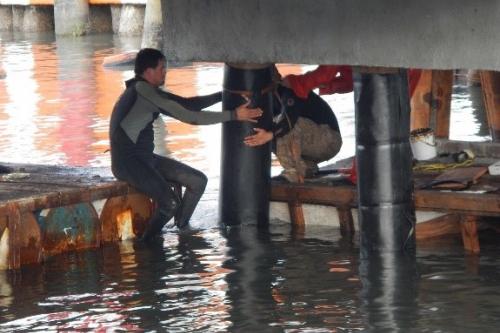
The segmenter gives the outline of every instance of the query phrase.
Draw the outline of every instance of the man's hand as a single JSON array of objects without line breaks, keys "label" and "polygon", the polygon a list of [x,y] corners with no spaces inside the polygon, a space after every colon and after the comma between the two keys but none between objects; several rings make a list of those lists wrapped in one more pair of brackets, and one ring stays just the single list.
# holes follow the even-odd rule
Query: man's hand
[{"label": "man's hand", "polygon": [[248,108],[250,101],[248,101],[244,104],[243,104],[236,108],[236,119],[240,121],[247,121],[257,123],[256,117],[257,118],[259,118],[263,113],[263,111],[259,108]]},{"label": "man's hand", "polygon": [[256,134],[248,136],[244,139],[244,143],[248,146],[253,147],[262,145],[272,140],[273,138],[273,133],[260,128],[253,128],[256,133]]}]

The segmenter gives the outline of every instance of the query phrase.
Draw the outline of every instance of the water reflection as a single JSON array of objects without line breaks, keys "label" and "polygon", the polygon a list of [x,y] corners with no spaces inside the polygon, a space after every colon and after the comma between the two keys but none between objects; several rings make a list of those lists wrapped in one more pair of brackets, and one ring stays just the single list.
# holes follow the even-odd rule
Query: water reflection
[{"label": "water reflection", "polygon": [[[227,293],[228,299],[231,305],[231,316],[233,324],[230,331],[239,332],[243,331],[254,332],[270,331],[268,324],[272,320],[277,309],[273,296],[273,285],[279,283],[279,274],[273,269],[278,260],[282,256],[279,249],[271,242],[269,233],[253,227],[234,227],[227,230],[226,235],[228,242],[230,260],[224,266],[234,271],[225,278],[229,287]],[[277,326],[274,331],[281,331]]]},{"label": "water reflection", "polygon": [[464,79],[456,78],[454,88],[453,86],[450,121],[450,139],[456,140],[473,141],[482,141],[491,140],[491,138],[487,124],[487,117],[483,100],[482,91],[480,86],[470,86]]},{"label": "water reflection", "polygon": [[302,239],[292,237],[289,225],[276,224],[267,232],[248,227],[230,229],[222,232],[216,229],[193,232],[167,232],[161,241],[150,245],[128,242],[107,246],[101,249],[57,256],[50,259],[43,265],[36,265],[14,272],[0,272],[0,332],[72,330],[77,331],[98,331],[243,332],[354,332],[485,332],[500,324],[495,311],[500,298],[497,286],[500,280],[500,269],[496,241],[483,243],[481,258],[464,256],[460,246],[447,248],[426,248],[416,258],[386,255],[359,259],[359,247],[342,243],[339,231],[323,227],[307,229]]},{"label": "water reflection", "polygon": [[370,332],[386,331],[395,332],[408,332],[415,327],[418,315],[417,292],[418,276],[416,266],[416,260],[414,255],[410,255],[395,253],[386,253],[382,254],[372,254],[364,256],[360,259],[360,264],[359,273],[362,284],[361,297],[364,300],[363,305],[363,309],[366,314],[366,326]]}]

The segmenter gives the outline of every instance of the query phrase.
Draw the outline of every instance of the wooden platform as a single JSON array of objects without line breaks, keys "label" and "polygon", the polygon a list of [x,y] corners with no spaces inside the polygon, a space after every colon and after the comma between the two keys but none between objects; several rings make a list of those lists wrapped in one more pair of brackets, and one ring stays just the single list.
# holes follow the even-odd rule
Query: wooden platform
[{"label": "wooden platform", "polygon": [[18,268],[22,265],[40,262],[51,256],[65,251],[99,247],[103,243],[130,238],[143,232],[146,221],[151,217],[152,205],[150,199],[136,192],[125,183],[116,180],[111,176],[109,168],[101,169],[76,168],[27,165],[6,165],[13,170],[7,174],[0,174],[0,269]]},{"label": "wooden platform", "polygon": [[[483,216],[500,217],[500,176],[485,175],[480,178],[478,183],[463,191],[458,191],[423,189],[415,191],[415,206],[417,210],[440,212],[447,213],[444,217],[417,225],[417,238],[433,237],[452,232],[461,232],[465,249],[477,254],[480,250],[477,230],[479,218]],[[324,177],[300,184],[272,181],[271,200],[288,203],[292,223],[298,227],[303,227],[304,221],[301,204],[312,204],[336,207],[338,211],[342,234],[346,235],[353,234],[354,229],[351,208],[357,208],[357,188],[347,180],[334,180]],[[431,181],[440,173],[414,173],[416,188]]]}]

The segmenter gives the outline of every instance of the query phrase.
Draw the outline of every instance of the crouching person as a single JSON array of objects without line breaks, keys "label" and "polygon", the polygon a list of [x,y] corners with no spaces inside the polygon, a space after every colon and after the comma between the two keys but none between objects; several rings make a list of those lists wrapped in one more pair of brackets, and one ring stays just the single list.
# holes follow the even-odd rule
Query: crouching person
[{"label": "crouching person", "polygon": [[314,177],[318,170],[318,163],[329,160],[338,154],[342,145],[342,139],[336,117],[329,105],[314,92],[310,92],[305,99],[297,97],[292,90],[278,84],[274,95],[273,122],[273,131],[268,131],[255,127],[255,134],[245,138],[245,144],[249,146],[258,146],[273,140],[273,150],[283,169],[281,177],[290,182],[301,182],[305,178]]}]

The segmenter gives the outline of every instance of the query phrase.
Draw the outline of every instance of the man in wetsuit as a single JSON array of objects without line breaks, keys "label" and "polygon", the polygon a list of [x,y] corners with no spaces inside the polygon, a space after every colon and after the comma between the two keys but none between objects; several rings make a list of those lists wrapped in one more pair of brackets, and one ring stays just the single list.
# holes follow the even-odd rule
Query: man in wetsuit
[{"label": "man in wetsuit", "polygon": [[[262,114],[262,110],[247,108],[248,103],[240,106],[235,111],[209,112],[198,112],[202,109],[220,101],[221,93],[205,96],[185,98],[163,91],[159,87],[163,85],[166,73],[166,63],[164,55],[158,50],[145,48],[139,51],[135,63],[135,77],[126,82],[126,89],[116,103],[111,116],[109,133],[112,164],[112,171],[116,178],[125,181],[154,200],[158,205],[141,238],[146,241],[160,233],[164,225],[175,215],[175,223],[180,229],[186,226],[205,188],[207,181],[206,176],[201,172],[173,159],[153,154],[153,122],[161,113],[187,123],[202,125],[237,120],[254,122]],[[172,188],[175,183],[186,188],[183,195],[180,199]]]}]

